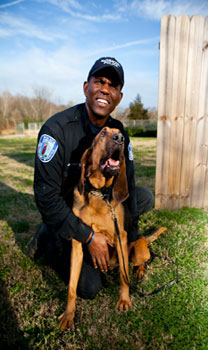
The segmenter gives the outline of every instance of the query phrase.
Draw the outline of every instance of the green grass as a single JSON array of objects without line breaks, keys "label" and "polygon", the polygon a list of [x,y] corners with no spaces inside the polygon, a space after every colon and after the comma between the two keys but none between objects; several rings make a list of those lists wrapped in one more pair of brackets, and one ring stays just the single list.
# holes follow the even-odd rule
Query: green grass
[{"label": "green grass", "polygon": [[[72,331],[60,332],[57,317],[64,310],[67,293],[67,288],[54,272],[42,262],[36,263],[30,260],[26,253],[27,242],[37,229],[40,222],[40,216],[35,206],[32,187],[34,156],[36,140],[22,138],[20,139],[0,139],[0,287],[1,294],[0,305],[0,317],[1,349],[74,350],[113,349],[136,350],[208,350],[208,306],[207,302],[208,268],[208,211],[191,208],[185,208],[175,211],[153,210],[143,216],[140,225],[143,232],[147,232],[154,226],[164,226],[168,229],[158,240],[151,245],[152,250],[163,258],[156,258],[146,268],[144,279],[138,282],[131,271],[132,285],[145,293],[151,291],[175,278],[177,264],[179,275],[179,282],[155,295],[140,298],[135,288],[131,291],[132,309],[124,314],[116,311],[119,289],[119,275],[117,270],[106,275],[106,283],[94,300],[85,300],[78,298],[75,327]],[[137,184],[146,185],[154,190],[156,158],[156,140],[133,138],[136,180]]]}]

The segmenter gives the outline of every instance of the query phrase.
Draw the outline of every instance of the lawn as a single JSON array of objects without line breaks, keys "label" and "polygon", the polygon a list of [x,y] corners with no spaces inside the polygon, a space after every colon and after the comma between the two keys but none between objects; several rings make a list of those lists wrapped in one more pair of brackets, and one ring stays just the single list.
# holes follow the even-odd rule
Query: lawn
[{"label": "lawn", "polygon": [[[132,287],[131,298],[133,306],[130,311],[122,313],[116,310],[119,288],[119,276],[117,270],[107,274],[105,285],[93,301],[78,299],[74,330],[63,332],[59,330],[57,316],[64,310],[67,293],[67,288],[51,269],[44,264],[43,260],[35,263],[26,254],[27,243],[36,230],[40,222],[40,216],[36,208],[33,195],[33,169],[36,140],[31,138],[7,139],[1,138],[0,143],[0,273],[1,286],[0,315],[1,349],[56,350],[91,350],[95,349],[150,350],[208,350],[208,289],[208,211],[185,208],[177,211],[153,210],[141,218],[140,226],[144,233],[156,226],[166,226],[167,230],[158,240],[151,245],[152,250],[165,259],[155,259],[147,266],[144,278],[138,282],[131,271],[132,284],[143,292],[149,292],[175,278],[177,264],[180,281],[152,296],[140,297],[136,289]],[[136,184],[145,185],[154,191],[156,156],[156,139],[140,138],[132,138],[135,160]]]}]

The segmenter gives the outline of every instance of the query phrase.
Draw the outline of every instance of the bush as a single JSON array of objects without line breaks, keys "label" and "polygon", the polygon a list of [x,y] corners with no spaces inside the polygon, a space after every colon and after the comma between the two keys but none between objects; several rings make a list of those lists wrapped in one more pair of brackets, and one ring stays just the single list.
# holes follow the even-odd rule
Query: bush
[{"label": "bush", "polygon": [[138,126],[133,126],[135,127],[130,126],[129,127],[125,127],[125,131],[127,132],[130,137],[156,137],[157,135],[157,130],[155,129],[150,129],[152,128],[145,129],[144,127]]}]

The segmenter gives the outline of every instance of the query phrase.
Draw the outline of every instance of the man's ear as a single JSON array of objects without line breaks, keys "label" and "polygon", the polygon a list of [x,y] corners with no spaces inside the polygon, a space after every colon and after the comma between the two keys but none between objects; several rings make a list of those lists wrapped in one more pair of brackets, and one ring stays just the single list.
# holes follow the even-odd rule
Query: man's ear
[{"label": "man's ear", "polygon": [[126,168],[124,156],[123,155],[121,162],[119,173],[114,184],[112,193],[113,199],[117,202],[121,202],[125,201],[128,197],[129,196],[128,189],[128,185],[126,173]]},{"label": "man's ear", "polygon": [[88,176],[86,177],[90,176],[90,171],[89,164],[92,151],[91,147],[87,149],[86,149],[81,158],[81,174],[80,181],[78,187],[80,194],[82,194],[84,193],[84,189],[85,177]]},{"label": "man's ear", "polygon": [[120,92],[120,97],[118,105],[120,103],[123,97],[123,92]]},{"label": "man's ear", "polygon": [[85,97],[87,96],[87,92],[89,84],[86,80],[83,85],[83,89]]}]

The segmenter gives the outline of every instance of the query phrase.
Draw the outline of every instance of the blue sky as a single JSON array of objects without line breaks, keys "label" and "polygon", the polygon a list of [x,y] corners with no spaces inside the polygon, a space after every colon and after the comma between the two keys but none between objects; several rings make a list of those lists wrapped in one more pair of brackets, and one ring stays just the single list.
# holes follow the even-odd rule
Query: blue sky
[{"label": "blue sky", "polygon": [[128,107],[129,103],[133,101],[139,92],[145,107],[157,107],[158,93],[159,58],[160,24],[162,14],[180,15],[180,14],[208,16],[208,0],[202,0],[117,0],[0,0],[0,92],[7,90],[14,94],[19,93],[31,97],[35,89],[45,87],[51,92],[51,99],[57,103],[66,103],[70,101],[77,103],[84,102],[83,83],[87,77],[88,72],[95,60],[100,57],[107,56],[115,57],[123,65],[125,76],[124,96],[120,107]]}]

